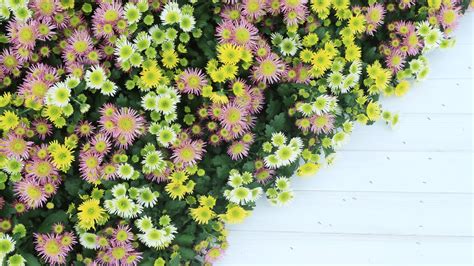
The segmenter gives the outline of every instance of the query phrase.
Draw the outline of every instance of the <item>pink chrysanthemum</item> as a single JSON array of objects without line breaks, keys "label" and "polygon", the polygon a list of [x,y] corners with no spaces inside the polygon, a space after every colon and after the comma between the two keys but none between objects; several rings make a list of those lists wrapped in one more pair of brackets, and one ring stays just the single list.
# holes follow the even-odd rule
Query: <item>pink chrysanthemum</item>
[{"label": "pink chrysanthemum", "polygon": [[220,43],[226,43],[231,41],[232,37],[233,30],[234,26],[233,21],[229,20],[223,20],[216,28],[216,35],[219,42]]},{"label": "pink chrysanthemum", "polygon": [[385,62],[388,68],[389,68],[395,73],[402,69],[405,63],[405,57],[397,50],[392,50],[390,54],[386,57]]},{"label": "pink chrysanthemum", "polygon": [[36,180],[29,178],[24,178],[14,184],[14,188],[15,194],[21,202],[25,203],[28,207],[33,209],[37,208],[42,207],[47,200],[46,194],[43,187]]},{"label": "pink chrysanthemum", "polygon": [[266,167],[262,167],[258,169],[254,172],[254,175],[258,183],[265,184],[272,178],[274,174],[274,170],[265,168]]},{"label": "pink chrysanthemum", "polygon": [[224,255],[224,249],[223,249],[219,247],[213,247],[207,251],[205,256],[204,257],[205,262],[211,264],[215,262]]},{"label": "pink chrysanthemum", "polygon": [[115,126],[113,134],[112,134],[115,139],[118,146],[122,148],[126,148],[133,143],[134,140],[144,132],[145,128],[145,120],[136,110],[129,108],[120,108],[113,116],[111,120]]},{"label": "pink chrysanthemum", "polygon": [[245,16],[249,19],[253,19],[254,20],[259,18],[265,15],[267,7],[266,2],[265,0],[243,0],[242,3],[243,10],[242,13]]},{"label": "pink chrysanthemum", "polygon": [[316,134],[320,134],[322,133],[327,134],[333,131],[334,127],[334,123],[335,119],[334,115],[330,114],[323,114],[321,115],[315,115],[310,118],[311,124],[311,131]]},{"label": "pink chrysanthemum", "polygon": [[123,19],[123,8],[121,2],[117,1],[102,1],[99,6],[94,12],[93,19],[92,18],[93,26],[93,31],[95,36],[99,38],[101,37],[105,37],[107,38],[113,36],[115,32],[113,31],[121,31],[117,26],[117,22]]},{"label": "pink chrysanthemum", "polygon": [[438,21],[440,22],[444,29],[453,29],[458,23],[461,13],[461,8],[458,6],[453,5],[449,6],[447,5],[443,5],[438,15]]},{"label": "pink chrysanthemum", "polygon": [[0,152],[8,156],[9,157],[11,157],[19,159],[26,159],[29,157],[29,153],[31,146],[34,143],[30,141],[27,141],[21,137],[15,134],[9,134],[6,138],[0,139]]},{"label": "pink chrysanthemum", "polygon": [[75,133],[80,137],[88,137],[92,135],[95,129],[95,128],[90,121],[84,120],[82,121],[80,121],[78,125],[77,125],[75,129]]},{"label": "pink chrysanthemum", "polygon": [[66,235],[52,234],[44,234],[34,233],[35,242],[34,240],[36,250],[45,262],[52,266],[56,265],[60,265],[65,263],[68,252],[72,250],[72,246],[76,243],[75,236],[71,233]]},{"label": "pink chrysanthemum", "polygon": [[62,8],[60,2],[56,0],[33,0],[28,2],[30,7],[34,12],[36,18],[42,19],[49,18],[47,19],[52,19],[56,13],[61,12]]},{"label": "pink chrysanthemum", "polygon": [[267,57],[263,58],[257,58],[257,61],[252,70],[253,71],[252,78],[257,82],[263,82],[267,84],[272,84],[278,82],[281,78],[284,73],[286,68],[285,65],[277,55],[271,52]]},{"label": "pink chrysanthemum", "polygon": [[250,127],[249,126],[246,120],[246,117],[248,114],[245,108],[243,108],[235,103],[236,102],[232,102],[222,107],[222,112],[219,117],[219,121],[224,128],[232,132],[242,132]]},{"label": "pink chrysanthemum", "polygon": [[48,157],[44,159],[35,158],[30,162],[26,163],[25,168],[26,177],[35,179],[40,182],[38,184],[44,185],[45,183],[56,182],[58,173],[56,169]]},{"label": "pink chrysanthemum", "polygon": [[83,56],[90,52],[93,47],[93,44],[92,39],[89,34],[86,30],[75,30],[71,36],[67,39],[67,45],[65,49],[65,53],[71,52],[77,55]]},{"label": "pink chrysanthemum", "polygon": [[407,9],[414,5],[416,1],[417,0],[399,0],[399,5],[400,9]]},{"label": "pink chrysanthemum", "polygon": [[87,181],[91,183],[94,183],[100,178],[101,174],[101,170],[102,156],[94,152],[81,152],[79,155],[79,171],[82,178]]},{"label": "pink chrysanthemum", "polygon": [[419,38],[415,31],[411,32],[404,38],[404,39],[402,43],[403,46],[406,47],[406,54],[413,56],[418,54],[420,51],[422,47],[422,43]]},{"label": "pink chrysanthemum", "polygon": [[370,35],[373,35],[379,26],[383,23],[385,15],[385,9],[383,5],[379,3],[375,3],[374,5],[370,5],[367,9],[366,14],[367,28],[366,32]]},{"label": "pink chrysanthemum", "polygon": [[239,160],[247,156],[248,155],[249,147],[248,143],[246,143],[242,141],[237,141],[233,143],[228,147],[227,153],[231,158],[233,160]]},{"label": "pink chrysanthemum", "polygon": [[177,83],[177,88],[181,91],[185,93],[190,94],[200,95],[201,93],[202,88],[207,85],[207,80],[201,69],[189,68],[187,69],[186,69],[179,75],[179,79]]},{"label": "pink chrysanthemum", "polygon": [[189,166],[195,165],[199,161],[201,160],[203,155],[205,151],[204,146],[205,148],[205,143],[201,140],[195,140],[187,139],[182,141],[177,145],[172,148],[172,153],[171,157],[174,163],[182,165],[183,168]]},{"label": "pink chrysanthemum", "polygon": [[123,245],[131,243],[131,240],[132,242],[134,236],[132,232],[130,227],[127,225],[120,225],[116,228],[115,228],[112,234],[112,243],[119,245]]},{"label": "pink chrysanthemum", "polygon": [[4,49],[0,55],[0,69],[1,67],[3,73],[5,74],[9,74],[20,69],[21,65],[20,64],[22,63],[19,59],[13,52],[14,51],[10,48],[6,48],[8,49]]},{"label": "pink chrysanthemum", "polygon": [[30,20],[27,22],[11,21],[7,26],[7,30],[11,45],[12,44],[17,48],[22,47],[31,50],[33,49],[36,43],[36,40],[38,36],[38,26],[35,20]]},{"label": "pink chrysanthemum", "polygon": [[98,265],[117,265],[130,266],[134,266],[138,265],[138,263],[142,258],[142,253],[135,250],[131,244],[119,245],[113,243],[103,250],[106,252],[100,252],[97,256]]},{"label": "pink chrysanthemum", "polygon": [[107,135],[100,133],[93,136],[90,143],[92,150],[102,156],[106,155],[111,149],[111,143],[110,139]]},{"label": "pink chrysanthemum", "polygon": [[56,27],[51,21],[51,19],[43,19],[38,22],[38,40],[45,41],[47,41],[51,39],[56,33],[55,31]]},{"label": "pink chrysanthemum", "polygon": [[227,5],[223,8],[221,13],[219,14],[223,20],[238,20],[241,18],[243,9],[241,4],[239,3],[240,4],[228,5]]},{"label": "pink chrysanthemum", "polygon": [[44,140],[44,139],[52,134],[52,127],[50,123],[45,119],[41,118],[34,120],[32,124],[34,130],[36,134],[40,140]]},{"label": "pink chrysanthemum", "polygon": [[242,19],[239,21],[232,22],[232,32],[231,43],[251,49],[255,46],[258,34],[258,30],[255,26],[244,19]]}]

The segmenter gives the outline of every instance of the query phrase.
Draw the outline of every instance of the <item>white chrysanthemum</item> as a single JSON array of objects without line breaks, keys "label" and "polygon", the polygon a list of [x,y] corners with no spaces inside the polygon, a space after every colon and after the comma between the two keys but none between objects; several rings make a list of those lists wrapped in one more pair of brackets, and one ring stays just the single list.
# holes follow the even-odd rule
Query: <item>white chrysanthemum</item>
[{"label": "white chrysanthemum", "polygon": [[128,60],[136,50],[136,46],[129,41],[124,37],[122,37],[116,41],[116,47],[114,51],[114,54],[117,58],[118,62],[124,62]]},{"label": "white chrysanthemum", "polygon": [[362,72],[362,62],[359,60],[354,60],[349,67],[349,72],[350,74],[354,74],[360,76],[360,75]]},{"label": "white chrysanthemum", "polygon": [[172,143],[176,141],[177,137],[177,135],[173,128],[168,126],[163,126],[157,133],[157,140],[163,147],[167,147]]},{"label": "white chrysanthemum", "polygon": [[424,37],[433,29],[428,21],[424,21],[422,22],[418,22],[416,25],[416,33],[421,36]]},{"label": "white chrysanthemum", "polygon": [[181,17],[180,22],[180,27],[184,32],[188,32],[192,31],[195,27],[195,22],[196,24],[195,18],[192,16],[187,14],[183,14]]},{"label": "white chrysanthemum", "polygon": [[97,235],[96,235],[92,233],[86,233],[88,232],[81,234],[80,233],[79,240],[80,244],[84,247],[88,249],[92,249],[94,250],[98,248],[99,246],[97,242]]},{"label": "white chrysanthemum", "polygon": [[282,163],[280,159],[276,155],[272,154],[271,155],[264,157],[264,160],[265,166],[271,169],[279,168]]},{"label": "white chrysanthemum", "polygon": [[100,91],[103,95],[110,96],[114,96],[117,90],[117,87],[115,83],[109,80],[106,80],[103,84],[100,90]]},{"label": "white chrysanthemum", "polygon": [[139,21],[141,17],[141,13],[138,7],[134,4],[130,2],[126,4],[125,3],[124,11],[124,15],[129,25],[133,24]]},{"label": "white chrysanthemum", "polygon": [[151,45],[152,39],[150,35],[146,32],[142,32],[144,31],[140,32],[134,40],[134,43],[138,51],[142,51],[150,47]]},{"label": "white chrysanthemum", "polygon": [[152,219],[148,216],[143,216],[143,217],[138,219],[135,221],[135,225],[140,231],[144,233],[153,228],[153,223]]},{"label": "white chrysanthemum", "polygon": [[245,204],[252,200],[252,195],[251,190],[245,187],[237,187],[233,189],[228,193],[226,198],[231,202],[238,204]]},{"label": "white chrysanthemum", "polygon": [[143,234],[138,234],[138,237],[141,242],[148,247],[155,248],[159,249],[165,247],[167,240],[165,236],[166,232],[164,230],[153,228],[151,228]]},{"label": "white chrysanthemum", "polygon": [[297,137],[295,137],[291,139],[289,143],[289,146],[293,148],[297,155],[301,154],[303,146],[303,142],[301,138]]},{"label": "white chrysanthemum", "polygon": [[146,187],[139,189],[139,193],[137,198],[136,201],[141,205],[148,208],[156,205],[159,194],[158,192],[153,192],[150,188]]},{"label": "white chrysanthemum", "polygon": [[341,87],[344,79],[344,76],[339,72],[333,72],[327,77],[328,83],[329,81],[328,86],[333,92],[337,92]]},{"label": "white chrysanthemum", "polygon": [[286,144],[287,140],[286,136],[282,133],[280,132],[274,132],[276,133],[272,133],[271,141],[273,146],[278,147],[283,145]]},{"label": "white chrysanthemum", "polygon": [[229,185],[232,187],[238,187],[242,185],[243,184],[243,180],[242,175],[241,175],[237,172],[238,173],[232,172],[230,172],[229,179],[227,183]]},{"label": "white chrysanthemum", "polygon": [[4,233],[0,235],[0,258],[14,251],[16,242],[15,241],[10,235]]},{"label": "white chrysanthemum", "polygon": [[126,180],[128,180],[132,178],[134,174],[135,170],[134,169],[131,165],[127,163],[122,163],[124,164],[120,164],[118,168],[118,176],[123,179]]},{"label": "white chrysanthemum", "polygon": [[261,196],[263,193],[263,189],[261,187],[257,187],[251,190],[251,201],[254,202],[258,200]]},{"label": "white chrysanthemum", "polygon": [[166,25],[170,25],[181,22],[180,21],[182,16],[182,13],[180,9],[178,4],[175,2],[168,2],[165,6],[160,15],[160,19],[161,19],[163,24]]},{"label": "white chrysanthemum", "polygon": [[298,156],[298,154],[294,149],[292,146],[286,145],[281,145],[275,153],[276,157],[279,159],[280,163],[279,167],[282,166],[286,166],[290,164],[296,160]]},{"label": "white chrysanthemum", "polygon": [[[119,216],[123,218],[133,218],[134,214],[134,206],[136,205],[131,199],[126,196],[120,196],[116,198],[112,200],[111,199],[112,204],[112,208],[110,208],[110,214],[118,215]],[[106,202],[109,201],[108,199]]]},{"label": "white chrysanthemum", "polygon": [[346,93],[350,91],[353,87],[357,85],[359,78],[359,76],[355,74],[350,74],[346,76],[345,77],[343,80],[341,88],[340,86],[341,93]]},{"label": "white chrysanthemum", "polygon": [[159,171],[163,170],[166,166],[166,164],[160,151],[150,151],[145,155],[143,160],[142,161],[143,166],[148,170],[153,171]]},{"label": "white chrysanthemum", "polygon": [[54,105],[60,107],[65,107],[69,102],[71,94],[71,90],[68,88],[64,82],[59,82],[55,84],[50,88],[49,88],[45,96],[45,101],[47,105]]},{"label": "white chrysanthemum", "polygon": [[125,196],[127,192],[127,188],[125,184],[117,184],[113,186],[111,190],[112,194],[114,197]]},{"label": "white chrysanthemum", "polygon": [[157,102],[158,98],[157,97],[154,93],[148,93],[142,97],[141,106],[142,106],[144,110],[150,111],[157,110]]},{"label": "white chrysanthemum", "polygon": [[423,36],[425,44],[423,51],[427,51],[435,48],[439,46],[440,42],[444,39],[443,32],[437,28],[433,29],[431,29],[427,34],[426,36]]},{"label": "white chrysanthemum", "polygon": [[307,117],[311,116],[314,112],[314,108],[312,104],[308,103],[302,103],[298,105],[297,109],[301,114],[302,112],[303,116]]},{"label": "white chrysanthemum", "polygon": [[72,76],[68,76],[64,82],[68,88],[72,89],[76,87],[80,84],[80,79],[78,77]]},{"label": "white chrysanthemum", "polygon": [[170,97],[167,95],[160,95],[158,96],[157,97],[157,106],[156,111],[158,111],[164,114],[165,115],[170,114],[176,111],[176,104],[174,100]]},{"label": "white chrysanthemum", "polygon": [[297,52],[301,46],[300,42],[299,42],[298,38],[284,38],[279,44],[280,52],[285,56],[294,56]]},{"label": "white chrysanthemum", "polygon": [[87,87],[93,89],[101,89],[102,86],[107,79],[106,73],[102,67],[98,65],[94,66],[93,66],[88,70],[86,71],[85,75],[85,79]]},{"label": "white chrysanthemum", "polygon": [[274,184],[277,189],[281,191],[286,191],[290,189],[290,182],[289,178],[285,177],[277,177]]}]

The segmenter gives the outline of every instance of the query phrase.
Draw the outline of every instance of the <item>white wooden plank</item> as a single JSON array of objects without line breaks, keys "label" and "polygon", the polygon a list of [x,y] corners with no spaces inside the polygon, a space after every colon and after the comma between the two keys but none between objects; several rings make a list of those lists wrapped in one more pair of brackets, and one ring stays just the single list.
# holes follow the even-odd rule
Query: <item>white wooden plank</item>
[{"label": "white wooden plank", "polygon": [[299,191],[295,193],[295,198],[289,207],[277,208],[269,205],[266,200],[259,201],[255,211],[256,215],[249,216],[244,226],[236,225],[228,228],[255,231],[279,231],[358,234],[422,235],[463,236],[472,236],[472,211],[473,207],[472,200],[472,194],[427,194],[374,192],[327,192]]},{"label": "white wooden plank", "polygon": [[405,237],[358,235],[333,235],[305,233],[259,232],[231,231],[229,236],[230,246],[223,258],[217,265],[307,265],[385,265],[435,265],[472,265],[472,238],[446,237],[421,237],[413,236]]},{"label": "white wooden plank", "polygon": [[388,126],[381,122],[375,124],[371,126],[356,125],[348,143],[342,146],[340,150],[377,151],[386,151],[386,150],[399,151],[473,151],[472,140],[472,124],[473,114],[448,115],[440,114],[404,114],[400,119],[399,126],[393,130]]},{"label": "white wooden plank", "polygon": [[473,113],[472,103],[473,101],[473,79],[451,79],[435,80],[431,79],[412,83],[412,87],[408,93],[402,97],[383,97],[381,101],[384,108],[393,112],[408,113],[431,113],[454,114],[460,113],[469,114]]},{"label": "white wooden plank", "polygon": [[462,44],[458,43],[453,48],[441,49],[436,49],[428,53],[427,56],[429,63],[430,68],[430,72],[426,79],[434,79],[438,80],[443,79],[449,79],[472,78],[472,68],[473,50],[472,44]]},{"label": "white wooden plank", "polygon": [[474,153],[468,152],[396,152],[386,151],[378,152],[340,151],[336,156],[334,165],[323,168],[314,176],[309,178],[293,177],[292,185],[295,190],[336,191],[362,191],[395,192],[424,192],[433,193],[438,192],[461,193],[472,193],[472,182],[473,172],[472,165]]}]

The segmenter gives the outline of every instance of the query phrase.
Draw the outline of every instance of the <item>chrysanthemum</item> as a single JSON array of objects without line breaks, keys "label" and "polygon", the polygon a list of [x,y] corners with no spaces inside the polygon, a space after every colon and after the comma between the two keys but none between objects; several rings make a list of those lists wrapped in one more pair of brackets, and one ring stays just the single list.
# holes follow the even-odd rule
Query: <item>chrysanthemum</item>
[{"label": "chrysanthemum", "polygon": [[147,153],[146,153],[142,161],[142,163],[147,172],[160,171],[162,171],[166,165],[161,152],[159,151],[151,151]]},{"label": "chrysanthemum", "polygon": [[56,177],[58,173],[57,170],[52,164],[49,158],[42,159],[36,158],[31,161],[31,162],[27,163],[25,167],[26,173],[26,177],[30,177],[35,179],[42,183],[46,182],[51,182]]},{"label": "chrysanthemum", "polygon": [[219,247],[213,247],[207,251],[205,256],[204,258],[206,263],[210,263],[211,264],[215,262],[224,255],[224,249],[223,249]]},{"label": "chrysanthemum", "polygon": [[215,215],[214,211],[210,208],[206,206],[200,206],[196,208],[190,208],[190,213],[192,218],[199,224],[208,224],[208,223],[211,219],[215,217]]},{"label": "chrysanthemum", "polygon": [[405,58],[399,51],[395,50],[391,52],[391,53],[386,59],[385,61],[388,67],[395,73],[402,69],[405,63]]},{"label": "chrysanthemum", "polygon": [[138,204],[148,208],[152,207],[156,205],[159,194],[158,192],[154,192],[148,187],[142,187],[144,188],[140,188],[138,193],[139,193],[136,200]]},{"label": "chrysanthemum", "polygon": [[71,89],[67,87],[67,85],[63,82],[59,82],[50,87],[46,93],[44,102],[49,105],[54,105],[60,107],[65,107],[69,102],[71,95]]},{"label": "chrysanthemum", "polygon": [[142,116],[138,114],[136,110],[129,108],[119,108],[112,118],[115,128],[113,135],[117,140],[121,147],[126,147],[132,143],[136,138],[144,132],[145,128],[145,120]]},{"label": "chrysanthemum", "polygon": [[334,128],[334,116],[331,114],[323,114],[321,115],[315,115],[310,118],[311,124],[311,131],[316,134],[320,134],[322,133],[327,134],[331,132]]},{"label": "chrysanthemum", "polygon": [[12,44],[17,48],[25,48],[31,50],[33,49],[36,43],[36,40],[38,36],[38,31],[37,24],[35,20],[30,20],[29,22],[25,22],[13,21],[9,23],[7,27],[8,35]]},{"label": "chrysanthemum", "polygon": [[272,84],[278,82],[281,78],[285,71],[285,65],[276,54],[271,53],[267,57],[263,58],[257,58],[257,61],[252,70],[253,72],[252,77],[255,81],[259,82],[263,82],[268,84]]},{"label": "chrysanthemum", "polygon": [[239,160],[247,156],[248,154],[249,149],[249,145],[246,143],[242,141],[238,141],[233,143],[228,147],[227,153],[232,159],[233,160]]},{"label": "chrysanthemum", "polygon": [[50,123],[45,119],[37,119],[32,122],[33,130],[34,128],[36,134],[40,140],[44,140],[44,139],[52,134],[52,130],[51,132],[52,127]]},{"label": "chrysanthemum", "polygon": [[445,30],[446,29],[450,29],[454,28],[457,24],[461,13],[460,11],[462,9],[458,6],[453,6],[443,5],[440,11],[439,12],[438,19]]},{"label": "chrysanthemum", "polygon": [[183,141],[182,141],[177,145],[172,148],[172,152],[171,159],[176,163],[180,164],[184,167],[195,165],[199,161],[200,161],[205,150],[204,148],[205,146],[204,142],[200,140],[193,141],[193,140],[188,139]]},{"label": "chrysanthemum", "polygon": [[181,91],[185,93],[191,94],[200,95],[201,93],[202,88],[207,85],[207,80],[205,76],[202,72],[201,69],[191,68],[187,68],[189,69],[185,69],[179,76],[179,79],[177,83],[177,88]]},{"label": "chrysanthemum", "polygon": [[230,103],[223,106],[222,111],[218,118],[222,126],[226,129],[233,132],[240,133],[249,128],[249,126],[247,122],[246,117],[248,115],[247,111],[243,108],[234,103]]},{"label": "chrysanthemum", "polygon": [[[255,26],[244,19],[230,23],[230,37],[229,41],[236,45],[243,46],[247,48],[251,49],[255,47],[258,36],[258,30]],[[252,1],[262,1],[260,0],[249,0]]]},{"label": "chrysanthemum", "polygon": [[21,202],[25,203],[28,207],[33,209],[37,208],[42,207],[47,200],[46,194],[43,188],[36,180],[29,178],[25,178],[15,183],[14,188],[15,194]]},{"label": "chrysanthemum", "polygon": [[8,48],[9,49],[4,49],[0,55],[0,69],[6,74],[12,73],[14,71],[18,71],[21,66],[21,62],[14,53],[12,49]]},{"label": "chrysanthemum", "polygon": [[93,47],[92,39],[91,38],[89,34],[86,30],[75,30],[71,36],[67,39],[67,43],[66,50],[67,50],[74,53],[78,55],[86,55]]},{"label": "chrysanthemum", "polygon": [[97,223],[103,219],[103,215],[105,214],[105,210],[100,206],[100,201],[96,199],[90,199],[81,203],[78,208],[78,212],[77,214],[79,221],[79,226],[84,229],[87,230],[91,228],[95,228],[96,223]]},{"label": "chrysanthemum", "polygon": [[107,77],[104,70],[101,66],[97,65],[94,65],[96,66],[92,66],[88,71],[87,69],[85,76],[86,84],[89,88],[94,89],[101,89],[104,83],[107,79]]},{"label": "chrysanthemum", "polygon": [[112,242],[113,242],[118,245],[121,245],[130,243],[133,239],[134,235],[131,230],[131,228],[127,225],[118,225],[118,227],[116,228],[114,228],[112,235]]},{"label": "chrysanthemum", "polygon": [[7,110],[5,110],[0,117],[0,125],[4,131],[8,131],[8,130],[16,128],[19,125],[20,121],[20,117],[15,113],[11,111]]},{"label": "chrysanthemum", "polygon": [[242,3],[242,7],[243,9],[242,14],[248,18],[251,19],[257,19],[265,15],[266,5],[266,1],[262,0],[244,0]]},{"label": "chrysanthemum", "polygon": [[182,14],[181,10],[176,2],[168,2],[163,9],[161,15],[160,13],[160,18],[163,24],[166,25],[171,25],[180,22]]},{"label": "chrysanthemum", "polygon": [[[59,265],[64,264],[67,256],[70,249],[70,245],[64,245],[60,235],[54,234],[38,234],[34,233],[35,241],[35,248],[44,261],[45,261],[50,265]],[[73,238],[72,241],[76,241]]]},{"label": "chrysanthemum", "polygon": [[101,169],[102,157],[98,154],[94,152],[81,152],[79,155],[79,171],[83,179],[89,181],[87,182],[93,183],[97,181],[100,177],[101,173]]},{"label": "chrysanthemum", "polygon": [[249,212],[240,206],[232,206],[227,209],[226,213],[222,216],[225,221],[231,224],[242,223],[249,214]]},{"label": "chrysanthemum", "polygon": [[31,146],[33,143],[31,141],[27,141],[21,137],[15,134],[9,134],[6,138],[0,139],[0,152],[7,155],[7,156],[15,158],[20,159],[20,158],[25,159],[29,157],[29,153]]},{"label": "chrysanthemum", "polygon": [[113,35],[115,30],[121,30],[117,28],[117,24],[123,17],[123,12],[122,3],[115,1],[105,1],[100,3],[98,8],[94,10],[94,13],[92,19],[94,34],[97,37],[109,37]]}]

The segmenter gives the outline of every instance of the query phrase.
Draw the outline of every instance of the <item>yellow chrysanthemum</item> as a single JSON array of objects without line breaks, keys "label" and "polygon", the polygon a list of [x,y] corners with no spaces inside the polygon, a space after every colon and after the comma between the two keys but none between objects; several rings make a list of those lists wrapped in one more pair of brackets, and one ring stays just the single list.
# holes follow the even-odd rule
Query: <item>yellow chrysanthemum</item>
[{"label": "yellow chrysanthemum", "polygon": [[74,160],[73,151],[68,146],[55,143],[55,145],[51,144],[48,149],[50,153],[52,160],[53,165],[57,168],[65,172],[66,171],[70,168],[71,164]]},{"label": "yellow chrysanthemum", "polygon": [[217,47],[218,57],[219,61],[225,64],[235,65],[236,64],[240,61],[242,55],[242,51],[244,49],[240,46],[237,46],[233,44],[227,43],[226,44],[220,45]]},{"label": "yellow chrysanthemum", "polygon": [[19,118],[14,112],[10,111],[5,111],[1,117],[0,118],[0,128],[4,130],[5,131],[7,131],[14,128],[18,126],[19,122]]},{"label": "yellow chrysanthemum", "polygon": [[163,79],[163,75],[161,69],[156,66],[156,64],[152,64],[152,65],[146,68],[144,67],[141,72],[140,75],[140,80],[144,86],[148,89],[153,88],[158,86]]},{"label": "yellow chrysanthemum", "polygon": [[100,206],[100,201],[96,199],[90,199],[86,201],[85,201],[78,207],[78,211],[79,227],[86,230],[93,228],[95,229],[95,224],[99,222],[103,219],[103,215],[105,214],[105,210]]},{"label": "yellow chrysanthemum", "polygon": [[207,224],[211,219],[215,217],[215,213],[208,207],[204,206],[201,206],[197,208],[191,208],[190,211],[192,218],[199,224]]},{"label": "yellow chrysanthemum", "polygon": [[214,103],[221,104],[225,104],[229,102],[229,100],[227,96],[224,93],[220,92],[213,92],[210,97],[211,101]]},{"label": "yellow chrysanthemum", "polygon": [[351,31],[355,33],[361,33],[365,31],[366,29],[365,24],[366,26],[366,21],[365,16],[364,16],[360,14],[350,18],[349,23],[350,24],[348,24]]},{"label": "yellow chrysanthemum", "polygon": [[245,219],[249,214],[249,212],[240,206],[236,206],[238,205],[228,208],[225,214],[223,214],[223,220],[227,222],[227,223],[234,224],[243,222]]},{"label": "yellow chrysanthemum", "polygon": [[381,114],[381,110],[379,105],[378,103],[370,102],[367,106],[366,110],[367,116],[370,120],[375,121],[379,119]]},{"label": "yellow chrysanthemum", "polygon": [[315,68],[317,70],[324,71],[330,68],[332,64],[332,62],[330,54],[324,49],[321,49],[314,53],[313,54],[311,61],[313,68]]},{"label": "yellow chrysanthemum", "polygon": [[406,80],[402,80],[396,85],[395,90],[395,95],[400,97],[401,96],[405,95],[408,91],[410,87],[410,83]]},{"label": "yellow chrysanthemum", "polygon": [[175,50],[171,49],[163,52],[161,61],[164,67],[169,68],[167,69],[172,69],[176,67],[178,62],[178,56]]},{"label": "yellow chrysanthemum", "polygon": [[315,174],[319,171],[320,167],[320,165],[315,163],[308,162],[300,166],[299,167],[297,170],[297,175],[302,177],[311,176]]},{"label": "yellow chrysanthemum", "polygon": [[354,44],[353,44],[346,46],[345,57],[346,60],[351,62],[357,60],[361,58],[361,51],[360,47]]}]

